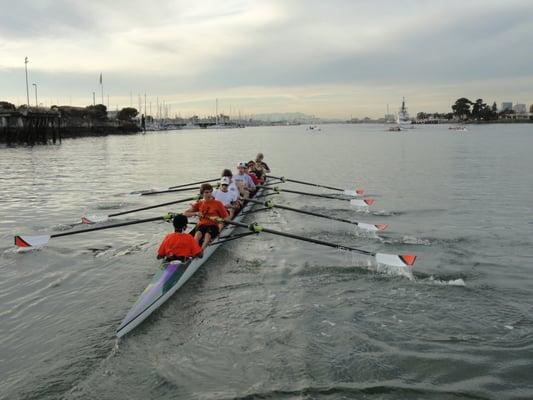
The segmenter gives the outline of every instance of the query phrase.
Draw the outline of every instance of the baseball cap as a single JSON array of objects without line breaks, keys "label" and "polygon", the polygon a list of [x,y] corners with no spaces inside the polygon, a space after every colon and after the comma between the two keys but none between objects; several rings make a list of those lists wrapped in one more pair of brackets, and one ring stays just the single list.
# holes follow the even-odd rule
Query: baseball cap
[{"label": "baseball cap", "polygon": [[247,164],[244,162],[239,162],[237,166],[239,168],[247,168]]},{"label": "baseball cap", "polygon": [[229,185],[230,183],[230,179],[227,177],[222,177],[220,181],[220,184],[223,185]]}]

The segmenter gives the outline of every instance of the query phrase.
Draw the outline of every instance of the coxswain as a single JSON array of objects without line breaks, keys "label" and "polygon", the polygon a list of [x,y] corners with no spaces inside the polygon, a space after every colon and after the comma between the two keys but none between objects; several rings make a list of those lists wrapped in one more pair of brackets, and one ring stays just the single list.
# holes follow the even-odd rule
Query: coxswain
[{"label": "coxswain", "polygon": [[233,176],[233,180],[238,188],[240,192],[242,197],[248,198],[250,193],[256,190],[256,187],[251,177],[247,173],[247,164],[244,162],[240,162],[237,166],[238,173]]},{"label": "coxswain", "polygon": [[187,227],[188,221],[187,217],[182,214],[176,214],[173,219],[174,232],[167,234],[161,243],[157,253],[157,259],[165,258],[167,261],[178,260],[184,261],[188,258],[192,258],[197,256],[203,251],[199,245],[190,234],[184,233]]},{"label": "coxswain", "polygon": [[229,220],[229,215],[222,202],[215,199],[212,195],[213,189],[211,185],[206,183],[201,185],[200,190],[201,200],[195,203],[187,210],[183,214],[188,217],[198,216],[199,220],[196,226],[190,233],[194,235],[194,239],[202,246],[202,251],[206,248],[210,241],[218,235],[224,224],[219,220]]},{"label": "coxswain", "polygon": [[230,215],[230,218],[233,218],[236,212],[240,207],[239,196],[239,192],[236,190],[230,192],[229,187],[231,182],[229,177],[225,176],[220,179],[220,187],[214,191],[213,195],[215,199],[223,203]]}]

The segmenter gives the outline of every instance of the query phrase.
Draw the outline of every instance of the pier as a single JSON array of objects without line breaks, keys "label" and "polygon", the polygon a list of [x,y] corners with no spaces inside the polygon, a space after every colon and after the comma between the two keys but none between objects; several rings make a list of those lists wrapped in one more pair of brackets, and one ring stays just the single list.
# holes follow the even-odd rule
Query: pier
[{"label": "pier", "polygon": [[136,133],[141,130],[133,116],[138,112],[132,108],[131,114],[121,118],[108,118],[108,114],[105,106],[99,105],[85,107],[55,106],[51,108],[23,107],[18,108],[6,102],[0,102],[0,142],[9,145],[33,145],[54,143],[61,143],[62,138],[75,138],[91,136],[104,136],[110,134],[125,134]]},{"label": "pier", "polygon": [[28,109],[24,110],[10,110],[0,109],[0,143],[13,144],[26,144],[31,145],[61,142],[61,136],[60,132],[61,122],[61,115],[59,111],[53,110]]}]

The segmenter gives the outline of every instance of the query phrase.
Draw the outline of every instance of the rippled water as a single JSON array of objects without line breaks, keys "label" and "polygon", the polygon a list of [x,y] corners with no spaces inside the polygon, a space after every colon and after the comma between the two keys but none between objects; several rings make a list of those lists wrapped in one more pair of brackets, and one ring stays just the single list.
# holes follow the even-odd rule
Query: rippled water
[{"label": "rippled water", "polygon": [[[144,399],[148,398],[249,399],[330,399],[349,398],[382,399],[533,398],[533,211],[533,125],[471,126],[468,132],[453,132],[443,126],[421,127],[404,134],[391,133],[377,125],[329,125],[312,134],[303,127],[276,127],[215,131],[184,131],[63,141],[61,146],[0,149],[0,397],[7,399]],[[18,252],[12,244],[14,234],[66,231],[88,212],[101,214],[168,201],[187,194],[140,197],[126,195],[132,190],[167,186],[214,177],[240,160],[250,158],[262,150],[275,174],[349,188],[362,187],[377,201],[368,213],[354,210],[345,202],[282,194],[276,202],[365,222],[389,224],[389,231],[378,236],[358,233],[353,226],[281,211],[255,215],[264,226],[375,251],[417,253],[413,279],[377,270],[367,257],[266,235],[237,240],[221,248],[171,300],[129,336],[117,342],[114,331],[158,267],[155,250],[169,225],[153,223],[54,239],[42,250]],[[155,209],[117,219],[136,219],[184,208]],[[290,185],[294,189],[314,191],[301,186]]]}]

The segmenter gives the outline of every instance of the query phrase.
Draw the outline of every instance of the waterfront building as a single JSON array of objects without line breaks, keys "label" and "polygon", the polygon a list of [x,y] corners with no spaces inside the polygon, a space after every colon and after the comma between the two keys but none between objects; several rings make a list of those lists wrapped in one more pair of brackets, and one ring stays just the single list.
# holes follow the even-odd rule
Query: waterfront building
[{"label": "waterfront building", "polygon": [[513,106],[513,110],[514,110],[516,114],[525,114],[527,113],[527,109],[526,104],[518,103]]},{"label": "waterfront building", "polygon": [[501,111],[509,111],[513,109],[513,103],[511,102],[502,102]]}]

